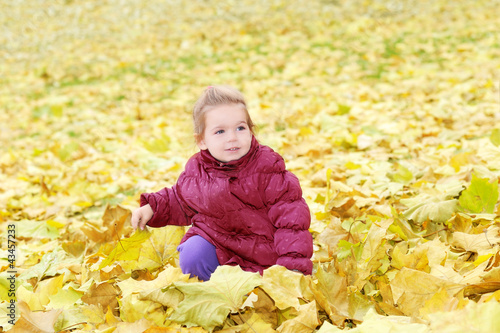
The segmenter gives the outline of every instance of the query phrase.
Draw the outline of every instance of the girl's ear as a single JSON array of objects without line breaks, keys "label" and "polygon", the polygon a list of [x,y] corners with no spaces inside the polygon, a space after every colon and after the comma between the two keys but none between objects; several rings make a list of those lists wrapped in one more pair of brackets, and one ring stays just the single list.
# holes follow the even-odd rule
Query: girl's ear
[{"label": "girl's ear", "polygon": [[207,148],[207,147],[204,142],[203,140],[202,140],[197,143],[197,144],[200,150],[206,150]]},{"label": "girl's ear", "polygon": [[204,136],[195,134],[195,138],[197,145],[200,150],[204,150],[208,148],[207,147],[204,140],[203,141],[203,137]]}]

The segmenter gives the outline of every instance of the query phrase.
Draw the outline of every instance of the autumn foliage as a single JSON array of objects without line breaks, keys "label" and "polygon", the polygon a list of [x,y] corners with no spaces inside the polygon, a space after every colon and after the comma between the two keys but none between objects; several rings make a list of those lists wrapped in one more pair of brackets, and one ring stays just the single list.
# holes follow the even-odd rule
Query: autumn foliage
[{"label": "autumn foliage", "polygon": [[[2,247],[0,258],[1,331],[20,332],[340,332],[493,332],[500,327],[500,207],[499,202],[500,138],[498,2],[492,1],[271,0],[241,1],[168,1],[22,0],[3,3],[0,13],[0,216]],[[220,267],[207,283],[181,273],[176,248],[186,230],[179,226],[132,232],[129,212],[138,206],[138,195],[173,185],[189,156],[196,152],[191,125],[191,106],[203,88],[213,84],[231,84],[246,95],[260,141],[284,155],[288,168],[299,177],[314,220],[310,229],[314,237],[314,275],[307,276],[275,266],[260,275],[229,266]],[[16,224],[16,268],[17,324],[13,327],[7,321],[9,253],[5,246],[7,224]]]}]

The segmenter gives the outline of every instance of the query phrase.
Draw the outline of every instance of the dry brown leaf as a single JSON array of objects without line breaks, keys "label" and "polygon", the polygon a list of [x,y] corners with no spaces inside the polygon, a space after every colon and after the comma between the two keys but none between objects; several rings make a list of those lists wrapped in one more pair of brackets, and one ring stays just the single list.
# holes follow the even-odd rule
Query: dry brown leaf
[{"label": "dry brown leaf", "polygon": [[94,305],[102,307],[104,309],[108,307],[116,311],[118,304],[117,296],[120,294],[114,285],[108,282],[101,283],[94,283],[91,287],[82,297],[82,301],[90,305]]}]

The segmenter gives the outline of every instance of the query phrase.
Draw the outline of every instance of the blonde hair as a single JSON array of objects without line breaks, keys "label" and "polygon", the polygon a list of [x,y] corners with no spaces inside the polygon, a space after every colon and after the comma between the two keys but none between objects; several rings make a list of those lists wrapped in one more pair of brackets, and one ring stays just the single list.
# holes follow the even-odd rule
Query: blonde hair
[{"label": "blonde hair", "polygon": [[194,133],[196,141],[199,142],[203,136],[205,128],[205,113],[218,106],[235,104],[241,107],[245,111],[247,124],[251,132],[254,133],[254,125],[250,117],[243,94],[238,90],[229,86],[218,85],[214,86],[209,86],[200,96],[194,106],[193,113]]}]

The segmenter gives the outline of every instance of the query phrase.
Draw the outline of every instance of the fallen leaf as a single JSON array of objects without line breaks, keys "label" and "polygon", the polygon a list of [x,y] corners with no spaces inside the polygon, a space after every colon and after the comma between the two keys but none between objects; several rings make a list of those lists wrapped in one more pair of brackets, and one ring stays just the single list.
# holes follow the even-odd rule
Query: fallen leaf
[{"label": "fallen leaf", "polygon": [[468,303],[463,309],[449,312],[438,312],[429,315],[430,319],[430,327],[433,332],[443,332],[441,331],[456,332],[474,331],[481,332],[495,332],[500,326],[500,303],[494,301],[480,304],[472,302]]},{"label": "fallen leaf", "polygon": [[472,174],[472,179],[469,187],[461,193],[459,200],[460,206],[467,211],[474,213],[493,213],[499,197],[498,180],[494,180],[491,184],[487,178],[479,178],[476,174]]},{"label": "fallen leaf", "polygon": [[32,312],[29,307],[25,302],[21,301],[17,304],[20,314],[20,316],[13,327],[9,332],[16,333],[26,333],[30,332],[43,333],[55,333],[54,325],[59,315],[61,314],[62,310],[52,310],[44,312]]},{"label": "fallen leaf", "polygon": [[217,331],[223,333],[249,333],[253,332],[266,333],[271,333],[276,332],[271,324],[265,321],[257,314],[253,313],[251,317],[242,324],[223,329]]},{"label": "fallen leaf", "polygon": [[119,292],[110,282],[104,282],[102,283],[94,283],[88,291],[81,297],[82,301],[90,305],[94,305],[102,307],[104,309],[109,306],[113,309],[117,309],[118,305],[117,295],[118,297]]},{"label": "fallen leaf", "polygon": [[196,326],[201,326],[208,330],[212,330],[215,326],[220,325],[231,311],[238,312],[244,302],[244,296],[262,283],[259,275],[255,273],[244,272],[239,267],[227,266],[219,266],[212,275],[209,281],[196,283],[175,283],[175,288],[179,289],[184,295],[184,299],[178,306],[170,317],[171,320],[181,323],[189,327]]},{"label": "fallen leaf", "polygon": [[418,224],[421,224],[428,220],[433,221],[437,223],[443,223],[450,219],[454,213],[458,210],[458,199],[444,200],[443,202],[440,198],[436,197],[437,198],[420,199],[418,204],[414,205],[404,212],[404,216]]},{"label": "fallen leaf", "polygon": [[312,289],[315,294],[316,301],[320,306],[324,308],[331,320],[338,325],[343,325],[344,320],[348,318],[348,311],[349,303],[347,287],[347,278],[337,273],[332,265],[329,265],[325,268],[319,267],[316,274],[317,280],[317,289]]},{"label": "fallen leaf", "polygon": [[130,294],[120,299],[120,318],[124,321],[133,323],[143,318],[147,319],[150,322],[157,326],[161,326],[164,325],[167,315],[165,310],[162,305],[162,304],[155,302],[147,300],[142,300],[138,294]]},{"label": "fallen leaf", "polygon": [[394,301],[398,304],[398,308],[406,315],[411,316],[418,316],[420,308],[424,306],[426,301],[430,300],[434,294],[438,293],[440,290],[445,289],[449,296],[453,296],[464,287],[462,285],[449,281],[435,277],[427,273],[406,268],[402,268],[395,276],[391,283],[391,287],[394,299]]},{"label": "fallen leaf", "polygon": [[320,325],[317,314],[316,304],[314,301],[307,304],[301,305],[298,310],[299,310],[299,315],[293,319],[285,321],[280,327],[276,330],[281,333],[311,333],[315,331],[316,327]]},{"label": "fallen leaf", "polygon": [[496,244],[500,243],[499,229],[498,227],[494,227],[489,229],[485,229],[485,232],[478,234],[471,234],[460,232],[454,232],[453,235],[452,245],[463,250],[478,253],[483,253],[492,250]]},{"label": "fallen leaf", "polygon": [[313,300],[313,296],[307,285],[304,275],[301,273],[291,271],[282,266],[273,266],[264,271],[262,282],[262,289],[274,300],[276,307],[283,310],[291,306],[297,310],[299,310],[300,304],[299,299]]}]

